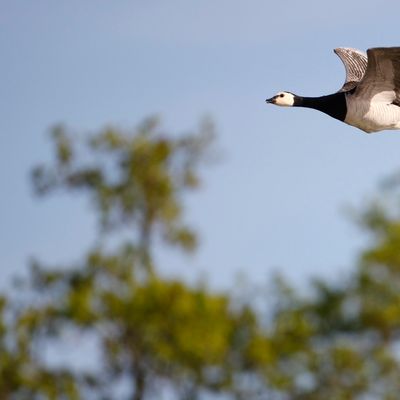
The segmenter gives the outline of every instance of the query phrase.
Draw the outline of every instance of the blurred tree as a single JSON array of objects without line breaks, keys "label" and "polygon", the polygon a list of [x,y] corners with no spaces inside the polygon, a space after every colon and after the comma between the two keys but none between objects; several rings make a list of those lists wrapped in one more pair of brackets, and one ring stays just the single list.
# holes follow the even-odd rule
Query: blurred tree
[{"label": "blurred tree", "polygon": [[78,386],[85,386],[86,376],[78,377],[66,368],[50,368],[45,366],[33,352],[34,347],[33,343],[39,340],[41,319],[41,313],[28,307],[22,312],[16,312],[15,307],[7,303],[5,297],[0,297],[0,398],[5,400],[12,399],[28,400],[45,398],[55,400],[60,398],[74,400],[79,398]]},{"label": "blurred tree", "polygon": [[[175,400],[203,399],[221,396],[228,399],[301,400],[334,400],[399,399],[400,388],[400,210],[379,204],[371,204],[362,214],[363,227],[372,234],[371,244],[361,255],[356,266],[346,278],[334,283],[313,280],[307,293],[288,285],[283,278],[277,279],[267,297],[268,317],[236,299],[233,294],[212,292],[205,286],[190,286],[178,280],[162,278],[154,261],[153,252],[158,242],[192,252],[196,247],[196,233],[184,222],[183,203],[185,193],[199,187],[199,165],[205,160],[213,126],[208,122],[202,124],[198,133],[174,137],[163,132],[155,118],[144,121],[133,133],[110,128],[101,131],[88,139],[75,136],[59,125],[52,130],[55,159],[50,165],[36,167],[33,172],[33,186],[39,195],[46,195],[57,189],[88,193],[99,221],[100,235],[96,245],[76,265],[47,267],[37,262],[33,262],[29,284],[34,295],[24,306],[2,296],[0,303],[0,399],[124,399],[141,400],[160,397],[167,390]],[[54,367],[45,356],[49,349],[63,347],[65,332],[87,335],[98,344],[98,355],[89,354],[87,349],[76,349],[81,358],[97,358],[96,368],[83,369],[66,363]]]},{"label": "blurred tree", "polygon": [[35,168],[32,173],[34,188],[38,194],[43,195],[58,189],[86,192],[90,195],[99,219],[100,225],[104,233],[125,230],[129,230],[129,240],[148,257],[151,247],[150,240],[160,237],[168,244],[177,246],[186,251],[194,250],[196,243],[196,235],[182,220],[182,194],[186,191],[196,189],[199,184],[198,166],[206,155],[206,150],[213,135],[213,127],[210,121],[206,120],[201,124],[199,134],[189,134],[176,138],[169,137],[160,130],[158,120],[154,118],[148,118],[133,132],[125,132],[112,128],[106,128],[95,135],[80,141],[61,126],[56,126],[52,131],[52,136],[56,158],[53,165],[46,167],[42,165]]},{"label": "blurred tree", "polygon": [[[188,252],[196,247],[196,235],[183,221],[182,194],[199,186],[198,166],[207,154],[207,146],[212,136],[212,124],[206,121],[201,125],[199,134],[174,137],[168,136],[161,131],[156,119],[147,119],[133,134],[109,127],[81,143],[61,126],[53,128],[52,135],[56,157],[53,165],[36,167],[33,172],[34,188],[38,194],[45,195],[56,189],[87,192],[93,201],[100,223],[102,239],[97,247],[89,252],[79,266],[47,268],[36,262],[32,269],[31,282],[41,301],[37,311],[41,316],[41,328],[47,338],[59,339],[65,329],[90,332],[100,339],[102,367],[86,379],[94,383],[93,389],[105,399],[116,398],[113,393],[118,383],[123,381],[128,398],[136,400],[155,395],[157,387],[168,388],[174,392],[175,398],[194,399],[204,391],[233,393],[239,398],[248,395],[252,389],[244,389],[243,384],[235,388],[237,375],[254,370],[254,340],[260,341],[261,331],[253,311],[244,305],[235,307],[227,294],[212,294],[204,287],[190,287],[181,282],[162,278],[153,264],[152,250],[158,239]],[[121,244],[115,247],[116,239],[113,235],[114,250],[108,249],[107,238],[116,232]]]},{"label": "blurred tree", "polygon": [[254,313],[247,307],[233,307],[231,300],[226,294],[212,294],[205,287],[191,288],[179,281],[163,279],[154,273],[149,279],[136,279],[135,266],[141,263],[140,255],[134,253],[131,248],[124,248],[113,254],[105,254],[98,250],[92,252],[80,267],[57,273],[35,267],[32,278],[38,291],[47,294],[51,300],[47,303],[45,324],[51,337],[60,337],[62,330],[71,325],[78,330],[90,330],[101,339],[103,368],[91,377],[100,386],[103,398],[113,398],[111,383],[125,380],[132,394],[127,398],[142,399],[147,392],[152,397],[157,396],[156,389],[167,385],[174,393],[174,398],[194,399],[205,390],[241,394],[243,387],[235,387],[235,375],[254,370],[254,360],[258,358],[250,352],[262,335]]},{"label": "blurred tree", "polygon": [[288,399],[310,400],[335,399],[397,399],[400,395],[400,215],[397,204],[394,209],[377,202],[370,205],[362,212],[361,221],[363,225],[372,235],[372,244],[361,255],[355,270],[347,278],[334,285],[317,280],[311,285],[313,294],[302,297],[292,288],[281,282],[278,283],[279,293],[275,300],[278,305],[269,327],[269,337],[277,354],[276,360],[266,368],[267,381],[279,391],[279,398]]}]

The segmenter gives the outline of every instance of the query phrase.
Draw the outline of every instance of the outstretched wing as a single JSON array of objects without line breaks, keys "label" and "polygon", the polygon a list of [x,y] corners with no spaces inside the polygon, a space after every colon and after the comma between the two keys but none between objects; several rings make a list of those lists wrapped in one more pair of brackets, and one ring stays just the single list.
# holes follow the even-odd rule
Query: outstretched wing
[{"label": "outstretched wing", "polygon": [[343,92],[351,90],[355,88],[362,79],[364,75],[367,68],[367,54],[361,51],[355,49],[349,48],[337,48],[333,50],[339,57],[343,63],[345,67],[346,73],[346,78],[345,82],[343,86],[338,92]]},{"label": "outstretched wing", "polygon": [[400,47],[392,47],[390,48],[373,48],[367,50],[368,62],[367,68],[364,76],[358,85],[356,91],[356,95],[366,99],[370,99],[374,98],[374,101],[378,101],[391,102],[400,106]]}]

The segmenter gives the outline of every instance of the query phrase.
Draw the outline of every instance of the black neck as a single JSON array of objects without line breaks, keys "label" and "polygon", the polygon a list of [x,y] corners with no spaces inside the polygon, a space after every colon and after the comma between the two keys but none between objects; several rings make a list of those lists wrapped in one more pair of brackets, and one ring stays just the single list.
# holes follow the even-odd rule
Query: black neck
[{"label": "black neck", "polygon": [[318,97],[305,97],[295,96],[294,106],[302,107],[311,108],[318,110],[325,113],[338,120],[343,121],[345,120],[347,111],[346,101],[344,92],[339,92],[330,95]]}]

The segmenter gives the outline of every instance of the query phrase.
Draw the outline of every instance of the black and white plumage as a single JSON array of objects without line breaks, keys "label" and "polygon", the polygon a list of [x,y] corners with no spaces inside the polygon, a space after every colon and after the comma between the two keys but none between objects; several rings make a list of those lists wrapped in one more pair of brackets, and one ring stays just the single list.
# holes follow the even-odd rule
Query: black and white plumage
[{"label": "black and white plumage", "polygon": [[266,101],[280,106],[296,106],[316,109],[350,125],[354,126],[368,133],[391,129],[400,129],[400,47],[392,47],[388,48],[376,48],[368,49],[366,54],[358,50],[349,48],[338,48],[334,50],[344,64],[346,72],[346,78],[343,87],[337,92],[330,95],[318,97],[302,97],[289,92],[281,92]]}]

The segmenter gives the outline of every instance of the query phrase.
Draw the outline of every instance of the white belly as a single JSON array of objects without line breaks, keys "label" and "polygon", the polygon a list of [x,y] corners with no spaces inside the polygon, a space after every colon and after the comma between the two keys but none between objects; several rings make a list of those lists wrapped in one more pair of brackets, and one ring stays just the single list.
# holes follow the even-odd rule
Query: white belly
[{"label": "white belly", "polygon": [[355,99],[351,96],[346,96],[347,108],[347,114],[344,122],[348,124],[356,127],[368,133],[376,132],[383,130],[400,129],[400,107],[386,102],[378,102],[360,101],[360,99]]}]

